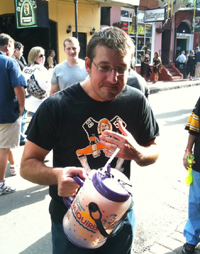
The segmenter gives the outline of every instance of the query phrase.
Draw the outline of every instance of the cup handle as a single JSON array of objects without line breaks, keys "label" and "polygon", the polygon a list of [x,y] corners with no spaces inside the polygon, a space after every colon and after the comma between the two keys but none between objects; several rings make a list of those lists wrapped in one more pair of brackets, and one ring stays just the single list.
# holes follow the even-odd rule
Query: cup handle
[{"label": "cup handle", "polygon": [[[75,194],[73,197],[63,197],[63,201],[65,205],[69,210],[71,206],[71,205],[74,200],[76,196]],[[81,187],[83,186],[85,179],[81,178],[81,177],[77,175],[73,177],[74,181]]]}]

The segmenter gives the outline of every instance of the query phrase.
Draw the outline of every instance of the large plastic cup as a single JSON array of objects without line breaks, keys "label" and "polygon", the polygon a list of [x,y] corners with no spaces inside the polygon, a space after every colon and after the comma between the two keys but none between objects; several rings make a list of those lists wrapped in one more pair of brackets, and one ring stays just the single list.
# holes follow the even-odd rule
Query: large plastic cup
[{"label": "large plastic cup", "polygon": [[[70,208],[64,217],[63,224],[64,231],[69,240],[77,246],[82,248],[91,249],[99,248],[101,246],[107,241],[107,237],[102,235],[99,230],[95,220],[101,217],[100,221],[106,233],[107,234],[111,234],[118,226],[120,220],[130,207],[132,202],[131,194],[132,188],[130,181],[123,173],[115,169],[110,170],[109,174],[106,174],[102,168],[98,170],[92,170],[77,194]],[[92,204],[93,206],[98,207],[98,211],[91,211]]]}]

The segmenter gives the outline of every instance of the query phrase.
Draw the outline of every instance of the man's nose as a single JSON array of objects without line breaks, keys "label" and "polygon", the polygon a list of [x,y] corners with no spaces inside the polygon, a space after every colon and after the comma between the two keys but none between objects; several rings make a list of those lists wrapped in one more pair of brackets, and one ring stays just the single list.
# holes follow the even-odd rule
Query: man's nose
[{"label": "man's nose", "polygon": [[117,83],[118,78],[118,74],[116,70],[112,69],[112,70],[108,75],[107,79],[109,82],[114,84]]}]

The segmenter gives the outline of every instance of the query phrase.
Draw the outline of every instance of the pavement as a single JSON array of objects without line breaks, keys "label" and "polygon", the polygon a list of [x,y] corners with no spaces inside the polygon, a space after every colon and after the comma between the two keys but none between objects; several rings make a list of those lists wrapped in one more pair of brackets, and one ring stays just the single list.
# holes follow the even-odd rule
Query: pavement
[{"label": "pavement", "polygon": [[[181,254],[182,252],[182,247],[185,242],[185,238],[183,235],[183,230],[185,226],[185,222],[184,222],[179,225],[176,226],[174,231],[164,239],[163,239],[158,242],[153,242],[155,243],[151,246],[150,250],[144,252],[143,254]],[[187,88],[192,86],[196,86],[200,85],[200,79],[198,80],[186,80],[182,79],[184,80],[172,81],[159,81],[155,83],[151,82],[147,82],[148,86],[150,89],[150,94],[153,94],[165,91],[174,89]],[[200,243],[196,248],[196,249],[194,254],[200,254]],[[176,247],[179,246],[178,248]]]}]

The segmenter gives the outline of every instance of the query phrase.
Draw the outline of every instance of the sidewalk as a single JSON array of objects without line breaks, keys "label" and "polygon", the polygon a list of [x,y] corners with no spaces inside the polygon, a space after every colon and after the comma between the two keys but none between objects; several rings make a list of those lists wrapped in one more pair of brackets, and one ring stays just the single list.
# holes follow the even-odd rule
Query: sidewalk
[{"label": "sidewalk", "polygon": [[[163,239],[159,242],[154,242],[149,251],[146,251],[142,254],[182,254],[182,249],[184,242],[185,244],[185,239],[183,235],[183,229],[185,225],[185,222],[177,226],[177,227],[172,234],[171,234],[164,239]],[[196,249],[194,254],[200,254],[200,245],[198,245],[198,246]],[[180,247],[177,247],[178,246]]]},{"label": "sidewalk", "polygon": [[[165,238],[158,242],[153,242],[155,243],[151,246],[150,250],[144,252],[143,254],[181,254],[182,252],[182,247],[185,242],[185,238],[183,235],[183,229],[185,225],[185,221],[176,227],[174,231],[174,232]],[[154,94],[160,92],[174,89],[191,87],[192,86],[196,86],[200,85],[200,80],[183,80],[179,81],[172,81],[174,82],[166,81],[158,81],[158,82],[154,84],[153,82],[147,82],[148,86],[150,89],[150,94]],[[195,249],[195,254],[200,254],[200,245]],[[176,247],[179,246],[178,248]]]},{"label": "sidewalk", "polygon": [[159,92],[174,89],[182,88],[186,88],[188,87],[200,85],[200,80],[183,80],[179,81],[159,81],[155,83],[151,82],[147,82],[148,86],[150,89],[150,94],[158,93]]}]

